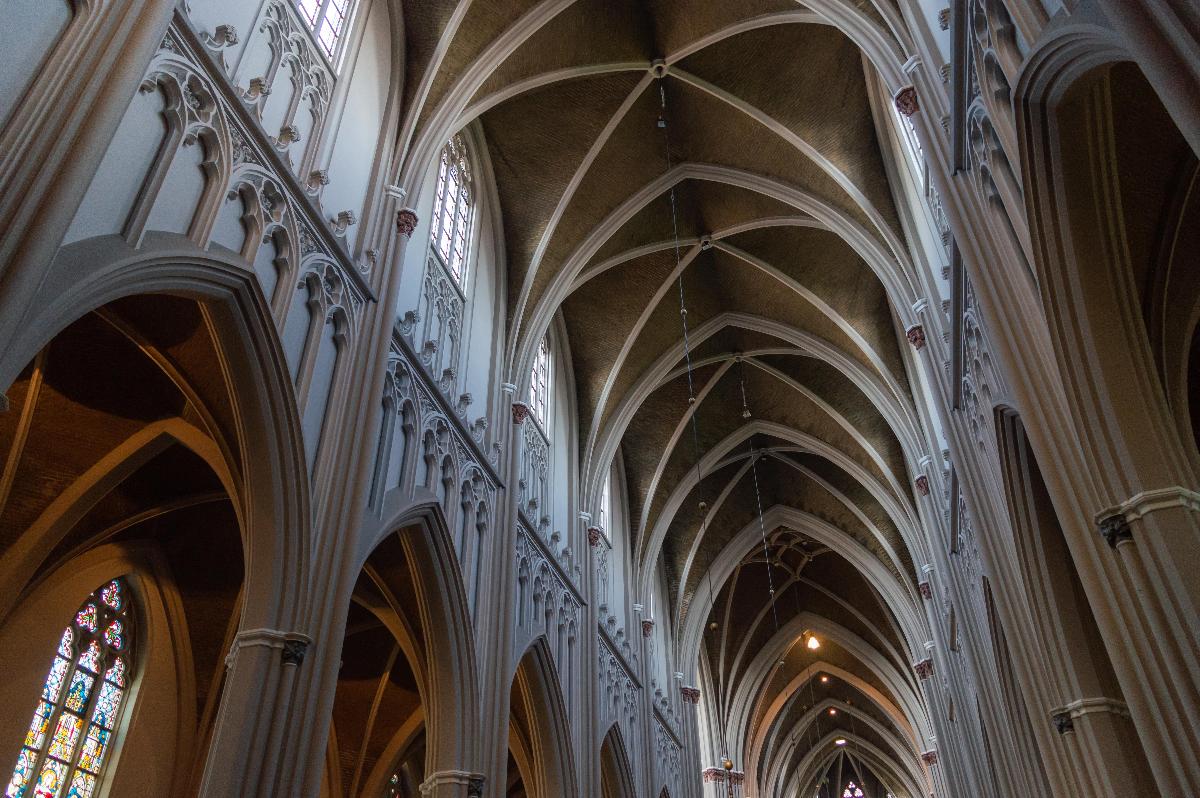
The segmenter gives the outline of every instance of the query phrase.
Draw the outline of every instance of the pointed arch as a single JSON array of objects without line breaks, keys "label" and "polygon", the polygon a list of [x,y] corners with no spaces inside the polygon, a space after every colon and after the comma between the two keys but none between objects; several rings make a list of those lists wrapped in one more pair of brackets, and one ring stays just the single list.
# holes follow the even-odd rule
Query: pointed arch
[{"label": "pointed arch", "polygon": [[571,744],[573,737],[550,646],[544,636],[538,636],[520,658],[512,681],[510,738],[517,738],[517,744],[510,743],[510,749],[527,751],[527,768],[522,769],[527,780],[525,786],[531,798],[550,798],[578,794]]},{"label": "pointed arch", "polygon": [[603,738],[600,754],[601,766],[601,798],[632,798],[636,795],[629,755],[619,727],[615,722]]}]

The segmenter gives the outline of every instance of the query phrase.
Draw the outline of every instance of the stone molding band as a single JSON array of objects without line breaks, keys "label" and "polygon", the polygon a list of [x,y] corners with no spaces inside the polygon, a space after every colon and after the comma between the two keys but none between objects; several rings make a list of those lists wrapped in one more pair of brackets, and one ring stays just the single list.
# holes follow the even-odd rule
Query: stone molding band
[{"label": "stone molding band", "polygon": [[435,795],[439,787],[465,787],[467,798],[481,798],[483,794],[484,776],[467,771],[448,770],[431,773],[420,786],[420,791],[423,796]]},{"label": "stone molding band", "polygon": [[1101,534],[1112,548],[1116,548],[1119,544],[1132,541],[1131,523],[1157,511],[1180,507],[1195,512],[1200,512],[1200,493],[1178,486],[1142,491],[1122,503],[1103,510],[1096,514],[1095,520]]},{"label": "stone molding band", "polygon": [[244,648],[264,647],[279,650],[284,663],[298,665],[302,663],[308,646],[312,643],[311,638],[304,634],[295,632],[287,632],[266,628],[257,628],[240,632],[235,638],[230,650],[225,659],[227,668],[232,667],[238,652]]}]

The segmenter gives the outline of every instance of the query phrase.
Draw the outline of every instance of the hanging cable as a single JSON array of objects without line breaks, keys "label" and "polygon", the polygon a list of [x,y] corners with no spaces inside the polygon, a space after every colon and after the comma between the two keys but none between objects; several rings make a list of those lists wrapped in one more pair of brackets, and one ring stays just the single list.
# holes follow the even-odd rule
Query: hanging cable
[{"label": "hanging cable", "polygon": [[[697,492],[701,497],[699,508],[701,512],[699,534],[700,540],[706,535],[707,505],[703,493],[704,489],[693,370],[688,327],[678,225],[678,213],[675,187],[673,183],[669,190],[675,267],[677,276],[682,336],[687,377],[688,399],[688,410],[692,435]],[[666,173],[670,173],[673,167],[667,118],[667,106],[664,80],[659,76],[660,112],[656,126],[663,131]],[[723,676],[718,669],[718,694],[716,702],[723,760],[728,758]],[[717,610],[712,583],[711,567],[707,573],[711,613]]]},{"label": "hanging cable", "polygon": [[[754,443],[754,438],[752,434],[749,438],[749,454],[755,492],[757,512],[763,550],[764,560],[766,565],[769,600],[772,612],[776,634],[778,634],[780,627],[776,602],[773,572],[765,528],[765,523],[757,470],[757,458]],[[745,386],[745,361],[739,358],[739,380],[743,405],[742,417],[748,421],[751,416],[747,400]],[[784,660],[780,658],[781,666]]]}]

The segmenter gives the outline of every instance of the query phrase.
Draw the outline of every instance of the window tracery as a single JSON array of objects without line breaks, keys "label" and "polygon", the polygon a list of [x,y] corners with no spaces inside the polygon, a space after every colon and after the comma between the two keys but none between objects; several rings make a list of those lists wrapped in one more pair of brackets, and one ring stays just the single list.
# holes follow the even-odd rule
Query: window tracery
[{"label": "window tracery", "polygon": [[328,58],[333,59],[338,49],[338,45],[346,28],[353,0],[296,0],[298,9],[312,31],[323,52]]},{"label": "window tracery", "polygon": [[860,788],[851,780],[847,785],[842,794],[842,798],[863,798],[864,794],[861,788]]},{"label": "window tracery", "polygon": [[128,591],[122,580],[111,581],[94,592],[82,603],[71,624],[63,631],[6,791],[6,798],[90,798],[95,794],[105,761],[114,743],[123,699],[131,677],[132,623]]},{"label": "window tracery", "polygon": [[453,137],[442,149],[439,164],[431,231],[430,246],[461,289],[465,281],[467,245],[473,216],[473,185],[469,154],[464,138],[460,134]]}]

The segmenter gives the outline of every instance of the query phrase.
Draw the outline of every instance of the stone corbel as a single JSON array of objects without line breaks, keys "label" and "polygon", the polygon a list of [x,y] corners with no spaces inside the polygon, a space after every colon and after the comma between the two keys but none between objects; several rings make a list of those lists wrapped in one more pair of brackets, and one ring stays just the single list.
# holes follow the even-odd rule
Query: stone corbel
[{"label": "stone corbel", "polygon": [[311,197],[318,197],[324,187],[328,185],[330,181],[328,171],[324,169],[318,169],[310,172],[305,184],[305,190],[307,195]]},{"label": "stone corbel", "polygon": [[199,37],[205,46],[216,54],[215,57],[224,72],[228,72],[229,68],[224,56],[223,50],[239,43],[239,37],[236,27],[228,24],[217,25],[212,33],[201,31]]},{"label": "stone corbel", "polygon": [[909,85],[898,90],[893,98],[897,111],[905,117],[911,117],[919,111],[919,102],[915,86]]},{"label": "stone corbel", "polygon": [[937,750],[930,750],[922,753],[921,758],[924,764],[929,767],[936,765],[938,761]]},{"label": "stone corbel", "polygon": [[402,235],[411,239],[418,223],[418,217],[415,211],[410,208],[404,208],[397,211],[396,220],[397,230]]},{"label": "stone corbel", "polygon": [[919,495],[924,496],[928,496],[930,492],[928,477],[925,475],[919,475],[915,480],[915,486]]},{"label": "stone corbel", "polygon": [[651,618],[646,618],[641,620],[641,626],[644,639],[645,638],[650,638],[652,634],[655,621]]},{"label": "stone corbel", "polygon": [[920,351],[926,344],[926,338],[923,326],[918,323],[907,328],[905,332],[906,338],[916,351]]},{"label": "stone corbel", "polygon": [[931,677],[933,673],[933,661],[930,657],[913,664],[913,668],[916,675],[919,679],[927,679]]},{"label": "stone corbel", "polygon": [[262,99],[270,95],[271,89],[265,78],[260,76],[250,79],[249,88],[244,91],[242,97],[245,102],[252,105],[258,104]]},{"label": "stone corbel", "polygon": [[601,529],[597,526],[589,526],[587,529],[587,537],[589,545],[594,548],[599,547],[601,540]]},{"label": "stone corbel", "polygon": [[330,219],[331,228],[334,235],[340,238],[345,237],[349,227],[353,226],[358,222],[355,213],[351,210],[341,210],[334,218]]},{"label": "stone corbel", "polygon": [[291,145],[301,141],[301,136],[298,128],[293,124],[283,126],[280,130],[278,135],[274,139],[274,143],[277,149],[281,151],[286,151]]},{"label": "stone corbel", "polygon": [[1121,504],[1103,510],[1094,517],[1100,532],[1112,549],[1123,543],[1132,541],[1131,523],[1159,510],[1181,508],[1195,512],[1200,512],[1200,493],[1178,486],[1140,492]]},{"label": "stone corbel", "polygon": [[523,402],[512,402],[512,415],[513,423],[518,426],[522,425],[528,416],[530,411],[529,405]]}]

